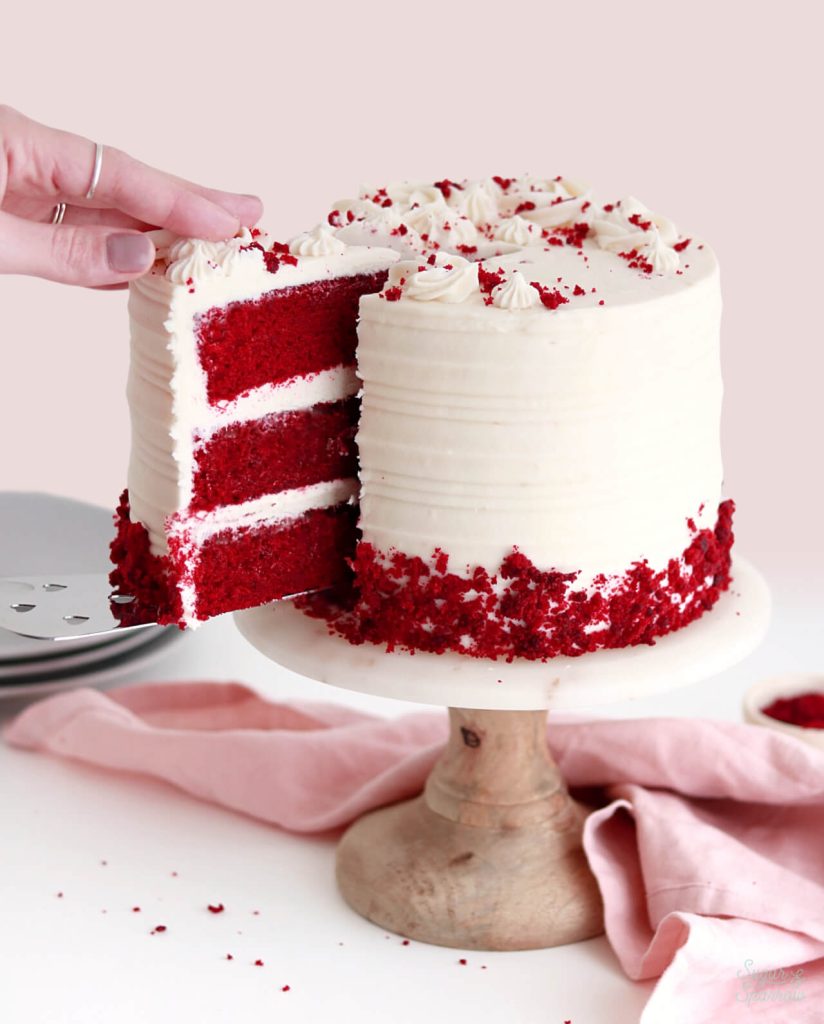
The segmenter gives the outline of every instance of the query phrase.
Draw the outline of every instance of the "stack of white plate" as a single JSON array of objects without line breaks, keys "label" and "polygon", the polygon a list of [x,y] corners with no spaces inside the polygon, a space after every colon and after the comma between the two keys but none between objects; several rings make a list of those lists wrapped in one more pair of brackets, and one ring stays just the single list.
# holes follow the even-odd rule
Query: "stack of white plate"
[{"label": "stack of white plate", "polygon": [[[108,572],[108,550],[115,530],[111,510],[55,496],[33,493],[0,492],[0,578],[19,576]],[[103,685],[155,656],[182,633],[177,629],[157,626],[110,635],[57,642],[31,639],[0,629],[0,698],[39,694],[82,685]]]}]

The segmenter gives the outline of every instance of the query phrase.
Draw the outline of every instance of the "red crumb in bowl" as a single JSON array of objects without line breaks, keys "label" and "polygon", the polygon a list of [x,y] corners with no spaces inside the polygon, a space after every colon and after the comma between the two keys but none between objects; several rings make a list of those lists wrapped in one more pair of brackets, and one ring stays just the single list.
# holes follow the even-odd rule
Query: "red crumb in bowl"
[{"label": "red crumb in bowl", "polygon": [[762,714],[782,722],[805,728],[824,728],[824,692],[809,692],[786,698],[777,698],[768,705],[760,709]]}]

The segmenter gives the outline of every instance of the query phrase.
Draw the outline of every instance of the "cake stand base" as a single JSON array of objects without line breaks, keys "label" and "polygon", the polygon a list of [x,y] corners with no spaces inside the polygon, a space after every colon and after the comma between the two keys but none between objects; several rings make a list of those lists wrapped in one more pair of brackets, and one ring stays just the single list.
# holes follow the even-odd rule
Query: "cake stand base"
[{"label": "cake stand base", "polygon": [[511,663],[450,655],[390,653],[375,645],[354,646],[285,601],[235,614],[244,637],[273,661],[306,677],[357,691],[450,707],[452,735],[420,798],[373,812],[354,824],[340,842],[337,870],[340,889],[352,908],[384,928],[432,944],[470,949],[508,950],[549,947],[594,936],[603,930],[598,889],[580,849],[584,807],[572,801],[546,743],[546,710],[580,707],[667,691],[722,671],[748,655],[763,638],[769,618],[769,590],[756,568],[738,558],[733,567],[733,585],[703,618],[649,646],[600,651],[581,657],[560,657],[545,663],[517,659]]},{"label": "cake stand base", "polygon": [[367,814],[348,829],[337,849],[337,878],[342,895],[354,910],[388,930],[431,944],[479,950],[507,950],[543,948],[590,938],[603,932],[601,897],[582,851],[581,836],[586,809],[571,799],[546,743],[546,711],[483,711],[452,708],[449,742],[420,797]]}]

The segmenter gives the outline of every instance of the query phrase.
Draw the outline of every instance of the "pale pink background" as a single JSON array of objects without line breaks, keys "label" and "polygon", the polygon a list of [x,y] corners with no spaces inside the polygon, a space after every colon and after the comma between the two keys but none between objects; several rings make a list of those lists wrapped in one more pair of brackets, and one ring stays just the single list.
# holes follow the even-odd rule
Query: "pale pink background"
[{"label": "pale pink background", "polygon": [[[454,1],[439,4],[253,5],[235,1],[213,15],[205,4],[142,3],[131,8],[127,25],[111,4],[87,4],[62,22],[35,4],[20,5],[3,32],[0,98],[36,118],[129,150],[146,161],[216,186],[261,194],[266,206],[264,223],[281,238],[315,223],[331,202],[365,182],[503,173],[567,174],[591,182],[608,199],[630,192],[716,247],[723,269],[726,403],[723,434],[728,493],[737,499],[739,548],[771,572],[780,566],[809,580],[822,568],[820,467],[822,347],[821,166],[819,158],[820,32],[800,2],[774,5],[705,3],[485,4]],[[0,488],[44,489],[112,505],[124,483],[129,435],[124,388],[127,361],[126,296],[71,289],[21,277],[0,277]]]}]

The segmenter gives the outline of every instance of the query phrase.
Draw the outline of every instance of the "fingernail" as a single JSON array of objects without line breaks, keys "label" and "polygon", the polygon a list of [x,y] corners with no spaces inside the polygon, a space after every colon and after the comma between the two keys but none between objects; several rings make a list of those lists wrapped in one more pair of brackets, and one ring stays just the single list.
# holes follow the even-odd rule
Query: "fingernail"
[{"label": "fingernail", "polygon": [[117,273],[135,273],[148,270],[154,258],[154,245],[146,235],[140,234],[112,234],[107,239],[107,257],[110,268]]}]

